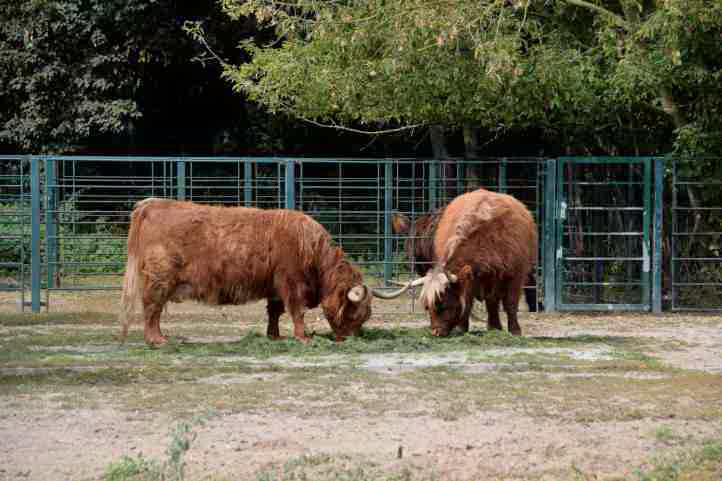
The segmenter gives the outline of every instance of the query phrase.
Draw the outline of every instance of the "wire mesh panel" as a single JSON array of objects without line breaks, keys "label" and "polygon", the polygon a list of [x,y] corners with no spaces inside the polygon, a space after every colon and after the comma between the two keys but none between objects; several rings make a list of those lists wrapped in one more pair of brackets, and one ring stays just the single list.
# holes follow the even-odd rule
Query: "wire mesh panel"
[{"label": "wire mesh panel", "polygon": [[722,159],[672,159],[672,194],[670,252],[670,273],[671,307],[676,310],[722,310],[722,181],[709,179],[722,179]]},{"label": "wire mesh panel", "polygon": [[22,310],[25,304],[25,290],[29,283],[30,262],[31,214],[30,178],[30,160],[22,156],[0,156],[0,302],[18,303]]},{"label": "wire mesh panel", "polygon": [[241,206],[264,208],[284,208],[284,193],[285,163],[283,159],[261,158],[227,158],[211,157],[209,158],[188,158],[178,159],[181,175],[179,179],[179,197],[199,203],[214,205]]},{"label": "wire mesh panel", "polygon": [[648,309],[650,305],[650,281],[651,159],[565,158],[558,161],[559,218],[557,236],[557,306],[562,309]]},{"label": "wire mesh panel", "polygon": [[176,160],[168,158],[53,157],[45,161],[45,189],[44,210],[47,234],[42,244],[43,276],[48,290],[81,290],[119,288],[125,265],[127,232],[130,212],[136,202],[148,197],[168,197],[175,198],[178,190]]},{"label": "wire mesh panel", "polygon": [[[395,190],[394,210],[408,218],[416,227],[406,243],[403,236],[399,236],[394,251],[398,260],[394,268],[401,277],[414,273],[420,275],[431,266],[430,257],[420,255],[430,241],[436,216],[444,206],[457,196],[480,188],[512,195],[525,204],[535,217],[538,226],[542,226],[543,210],[542,193],[545,180],[544,170],[545,160],[536,158],[485,158],[476,160],[452,159],[443,161],[429,160],[425,161],[411,160],[394,162],[394,192]],[[531,294],[529,299],[533,299],[528,307],[533,310],[537,310],[542,294],[541,289],[536,289],[538,276],[530,276],[528,288]],[[536,266],[540,273],[542,267],[540,261]],[[540,243],[540,252],[543,247]]]}]

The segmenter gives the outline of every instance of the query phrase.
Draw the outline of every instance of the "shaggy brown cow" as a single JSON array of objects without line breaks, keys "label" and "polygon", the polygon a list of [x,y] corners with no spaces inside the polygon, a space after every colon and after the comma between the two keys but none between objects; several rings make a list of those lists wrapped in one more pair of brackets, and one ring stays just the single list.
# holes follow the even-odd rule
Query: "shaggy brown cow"
[{"label": "shaggy brown cow", "polygon": [[536,226],[530,213],[524,205],[511,196],[479,189],[456,197],[443,211],[437,220],[432,216],[420,224],[420,228],[433,231],[433,237],[419,243],[414,252],[416,258],[430,254],[434,264],[430,272],[406,286],[423,284],[422,301],[431,316],[432,334],[445,337],[456,325],[468,332],[471,308],[475,298],[487,304],[489,328],[501,329],[499,314],[499,302],[503,303],[507,316],[508,330],[518,336],[522,333],[517,318],[518,303],[523,285],[536,261],[538,243]]},{"label": "shaggy brown cow", "polygon": [[151,345],[163,344],[167,340],[160,330],[160,315],[166,303],[191,299],[214,305],[240,304],[264,298],[268,300],[268,337],[279,339],[279,317],[285,310],[293,320],[295,339],[308,341],[304,331],[304,312],[320,304],[337,340],[360,332],[361,326],[370,316],[372,290],[364,285],[361,272],[349,263],[340,247],[334,245],[330,235],[319,223],[301,212],[289,210],[267,210],[239,207],[216,207],[174,200],[150,198],[137,203],[132,214],[128,240],[128,254],[122,299],[122,339],[126,337],[130,321],[138,301],[142,302],[145,341]]},{"label": "shaggy brown cow", "polygon": [[[407,254],[410,258],[413,270],[420,276],[425,276],[427,272],[433,265],[433,238],[444,208],[440,208],[432,212],[419,216],[412,222],[409,217],[399,213],[395,213],[392,218],[392,228],[395,234],[408,236],[404,244]],[[525,300],[530,312],[537,312],[538,308],[543,309],[543,305],[537,300],[536,278],[532,269],[527,279],[524,289]]]}]

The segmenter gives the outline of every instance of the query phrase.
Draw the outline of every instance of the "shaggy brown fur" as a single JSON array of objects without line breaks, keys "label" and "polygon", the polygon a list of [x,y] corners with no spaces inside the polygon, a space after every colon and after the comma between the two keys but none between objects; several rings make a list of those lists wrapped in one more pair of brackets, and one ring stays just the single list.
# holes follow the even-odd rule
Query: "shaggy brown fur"
[{"label": "shaggy brown fur", "polygon": [[[419,216],[413,222],[406,215],[395,213],[392,219],[392,226],[394,233],[408,236],[404,244],[405,249],[410,258],[412,270],[419,276],[425,276],[432,267],[435,259],[433,242],[437,226],[445,208],[441,208],[432,212]],[[524,289],[525,300],[530,312],[535,312],[539,309],[543,309],[543,305],[537,301],[536,279],[533,270],[528,275]]]},{"label": "shaggy brown fur", "polygon": [[[509,330],[516,335],[521,333],[517,318],[518,302],[521,289],[536,261],[537,245],[537,229],[532,217],[524,205],[512,197],[480,189],[455,198],[439,215],[438,220],[429,219],[416,225],[415,234],[420,236],[423,229],[433,228],[432,241],[425,244],[416,239],[415,257],[433,260],[436,265],[427,275],[422,294],[422,298],[432,317],[432,329],[435,335],[447,335],[453,327],[460,325],[463,330],[468,330],[471,307],[474,299],[486,300],[489,328],[501,329],[498,303],[503,302],[507,317]],[[394,229],[404,228],[403,219],[395,219]]]},{"label": "shaggy brown fur", "polygon": [[295,337],[300,340],[307,340],[304,330],[304,312],[320,304],[338,340],[358,332],[371,313],[371,291],[364,285],[361,272],[348,262],[341,248],[333,245],[331,236],[320,224],[301,212],[288,210],[267,210],[239,207],[216,207],[171,200],[150,198],[137,203],[132,215],[128,241],[128,257],[122,297],[122,337],[125,338],[136,304],[141,301],[145,324],[144,333],[147,344],[156,345],[166,342],[159,326],[161,312],[168,301],[179,302],[188,298],[210,304],[243,304],[252,300],[268,299],[268,334],[272,338],[279,338],[279,317],[286,310],[293,320]]}]

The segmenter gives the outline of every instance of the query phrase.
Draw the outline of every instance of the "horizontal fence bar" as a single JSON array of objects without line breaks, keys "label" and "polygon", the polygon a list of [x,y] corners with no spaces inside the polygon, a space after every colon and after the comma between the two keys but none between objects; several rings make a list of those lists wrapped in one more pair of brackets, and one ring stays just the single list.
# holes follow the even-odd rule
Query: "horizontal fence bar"
[{"label": "horizontal fence bar", "polygon": [[578,304],[557,304],[557,308],[562,311],[584,311],[582,310],[591,311],[643,311],[647,310],[649,306],[646,304],[585,304],[582,303]]}]

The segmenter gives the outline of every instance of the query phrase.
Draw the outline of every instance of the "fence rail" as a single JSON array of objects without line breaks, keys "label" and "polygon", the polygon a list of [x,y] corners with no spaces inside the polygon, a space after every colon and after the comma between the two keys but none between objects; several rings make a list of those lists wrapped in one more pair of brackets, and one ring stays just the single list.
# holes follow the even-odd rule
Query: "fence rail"
[{"label": "fence rail", "polygon": [[391,215],[397,211],[413,218],[442,207],[456,195],[481,187],[510,194],[527,204],[540,229],[540,247],[537,271],[537,297],[548,310],[569,309],[722,309],[722,182],[707,179],[722,179],[721,159],[707,159],[696,162],[657,158],[487,158],[475,160],[394,159],[230,158],[63,156],[0,156],[0,290],[17,292],[22,307],[29,287],[33,310],[39,310],[42,292],[50,309],[52,291],[119,289],[124,268],[129,214],[135,202],[150,196],[184,199],[211,204],[300,209],[320,221],[377,287],[415,275],[404,250],[404,238],[392,233]]}]

